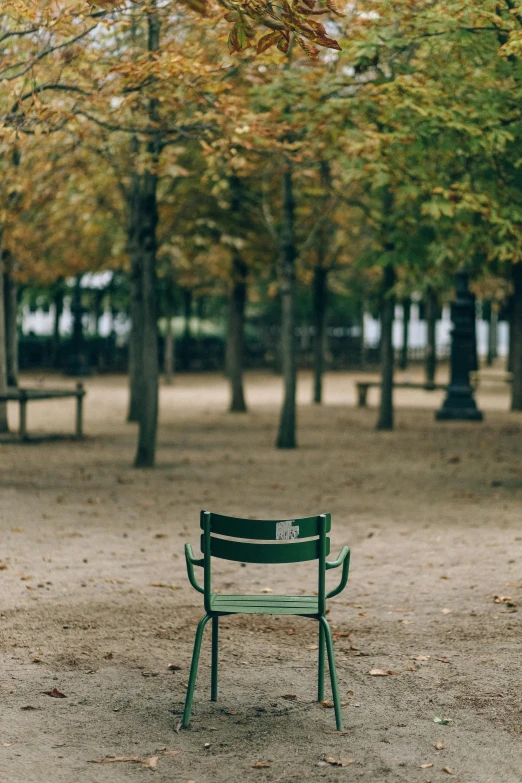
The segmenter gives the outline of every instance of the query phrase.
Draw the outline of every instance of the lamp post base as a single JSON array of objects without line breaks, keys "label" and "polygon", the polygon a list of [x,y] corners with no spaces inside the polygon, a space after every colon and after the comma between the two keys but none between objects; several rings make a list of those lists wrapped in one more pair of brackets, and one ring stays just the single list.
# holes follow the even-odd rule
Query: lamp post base
[{"label": "lamp post base", "polygon": [[473,396],[473,391],[471,387],[453,387],[450,385],[447,392],[447,396],[441,408],[435,412],[435,420],[456,420],[479,421],[483,421],[483,413],[477,407]]}]

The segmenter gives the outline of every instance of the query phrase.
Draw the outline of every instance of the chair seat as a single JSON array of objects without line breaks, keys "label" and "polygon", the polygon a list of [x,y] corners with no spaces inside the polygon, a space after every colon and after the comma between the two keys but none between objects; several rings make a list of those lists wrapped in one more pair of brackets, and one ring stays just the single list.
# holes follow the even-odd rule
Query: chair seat
[{"label": "chair seat", "polygon": [[240,613],[253,614],[292,615],[318,615],[318,596],[312,596],[250,595],[214,595],[211,599],[211,612],[230,614]]}]

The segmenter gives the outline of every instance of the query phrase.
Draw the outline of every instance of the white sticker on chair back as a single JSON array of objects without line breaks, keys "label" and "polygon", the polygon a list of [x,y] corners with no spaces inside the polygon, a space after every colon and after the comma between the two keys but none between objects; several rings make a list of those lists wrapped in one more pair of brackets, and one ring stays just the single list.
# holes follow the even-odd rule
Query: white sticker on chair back
[{"label": "white sticker on chair back", "polygon": [[276,540],[288,540],[297,539],[299,536],[299,526],[294,525],[294,519],[289,521],[282,521],[276,523]]}]

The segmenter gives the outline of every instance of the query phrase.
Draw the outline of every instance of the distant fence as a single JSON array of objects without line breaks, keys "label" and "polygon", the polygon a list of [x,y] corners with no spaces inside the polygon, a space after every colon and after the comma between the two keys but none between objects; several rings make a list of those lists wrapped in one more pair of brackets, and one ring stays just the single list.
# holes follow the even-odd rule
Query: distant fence
[{"label": "distant fence", "polygon": [[[353,369],[378,366],[380,350],[378,345],[363,346],[360,335],[353,335],[351,328],[331,327],[328,331],[325,347],[325,367],[332,370]],[[51,336],[23,335],[19,343],[19,365],[21,370],[67,370],[73,351],[73,338],[65,337],[56,345]],[[226,350],[224,338],[217,336],[191,337],[187,339],[177,339],[175,349],[175,365],[177,371],[220,371],[224,369]],[[128,367],[128,345],[118,345],[114,337],[99,337],[86,335],[81,350],[82,363],[95,372],[126,372]],[[257,338],[247,337],[245,344],[245,367],[251,369],[270,369],[280,373],[281,366],[278,328],[271,328]],[[298,366],[303,369],[313,367],[313,333],[303,334],[303,328],[299,326],[296,330],[296,351]],[[418,363],[424,360],[426,352],[425,348],[414,347],[408,349],[408,361]],[[442,359],[449,357],[449,344],[437,348],[438,357]],[[159,360],[162,367],[164,352],[164,338],[159,336]],[[397,360],[401,352],[397,350],[396,354]]]}]

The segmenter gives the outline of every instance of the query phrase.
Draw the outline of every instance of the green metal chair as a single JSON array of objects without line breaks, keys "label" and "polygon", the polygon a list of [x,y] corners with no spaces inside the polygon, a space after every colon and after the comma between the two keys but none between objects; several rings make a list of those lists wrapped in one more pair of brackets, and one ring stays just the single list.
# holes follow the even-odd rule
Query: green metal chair
[{"label": "green metal chair", "polygon": [[[220,616],[243,613],[248,614],[297,615],[311,618],[319,621],[318,678],[318,702],[324,701],[324,653],[326,644],[337,729],[342,731],[343,725],[331,630],[326,618],[326,600],[340,593],[347,584],[349,570],[350,550],[344,546],[337,560],[330,562],[325,559],[330,554],[330,540],[327,536],[331,528],[331,514],[291,520],[266,521],[235,518],[202,511],[200,524],[203,531],[201,538],[202,558],[195,558],[190,544],[185,545],[188,577],[192,586],[204,596],[205,614],[200,621],[197,628],[182,725],[189,726],[203,632],[207,622],[212,618],[211,701],[217,701],[218,671],[218,625]],[[243,562],[274,564],[318,560],[318,594],[313,596],[249,595],[222,595],[211,592],[211,557]],[[326,571],[343,565],[341,580],[336,588],[327,593],[325,582]],[[203,567],[203,587],[195,579],[194,566]]]}]

